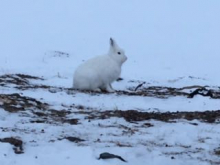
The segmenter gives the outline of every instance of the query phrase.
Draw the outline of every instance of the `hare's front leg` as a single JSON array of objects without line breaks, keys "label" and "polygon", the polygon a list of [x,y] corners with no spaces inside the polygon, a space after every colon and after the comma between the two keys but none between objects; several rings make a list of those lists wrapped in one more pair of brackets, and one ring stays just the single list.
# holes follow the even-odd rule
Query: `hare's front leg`
[{"label": "hare's front leg", "polygon": [[96,92],[101,92],[101,89],[97,88],[92,91]]},{"label": "hare's front leg", "polygon": [[106,91],[112,93],[116,91],[112,88],[111,84],[107,84],[106,87]]}]

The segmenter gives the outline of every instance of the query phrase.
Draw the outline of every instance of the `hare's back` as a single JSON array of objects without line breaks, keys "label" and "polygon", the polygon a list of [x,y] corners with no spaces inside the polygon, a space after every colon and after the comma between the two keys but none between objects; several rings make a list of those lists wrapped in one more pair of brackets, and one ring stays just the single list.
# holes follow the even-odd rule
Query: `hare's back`
[{"label": "hare's back", "polygon": [[114,67],[115,63],[108,55],[101,55],[103,56],[98,56],[87,61],[80,66],[79,67],[80,70],[85,70],[85,71],[87,70],[94,71],[98,73],[101,70],[103,72],[108,69]]}]

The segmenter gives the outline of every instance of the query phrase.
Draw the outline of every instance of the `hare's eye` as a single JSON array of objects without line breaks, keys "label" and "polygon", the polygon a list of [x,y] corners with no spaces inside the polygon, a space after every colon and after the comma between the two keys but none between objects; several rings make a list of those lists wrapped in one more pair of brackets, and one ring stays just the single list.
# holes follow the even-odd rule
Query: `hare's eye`
[{"label": "hare's eye", "polygon": [[122,53],[120,52],[116,52],[120,55]]}]

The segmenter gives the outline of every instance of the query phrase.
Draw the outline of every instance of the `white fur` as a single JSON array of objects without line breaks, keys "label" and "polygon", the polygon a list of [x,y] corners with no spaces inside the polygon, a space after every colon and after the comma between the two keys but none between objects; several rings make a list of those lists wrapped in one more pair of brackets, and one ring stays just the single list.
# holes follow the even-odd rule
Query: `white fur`
[{"label": "white fur", "polygon": [[74,77],[73,84],[73,88],[81,90],[86,90],[99,91],[104,90],[108,92],[114,92],[114,90],[111,85],[114,81],[118,79],[121,73],[121,67],[123,63],[127,60],[127,58],[124,53],[124,52],[116,43],[111,37],[110,40],[110,48],[108,54],[95,57],[87,61],[78,67],[75,72]]}]

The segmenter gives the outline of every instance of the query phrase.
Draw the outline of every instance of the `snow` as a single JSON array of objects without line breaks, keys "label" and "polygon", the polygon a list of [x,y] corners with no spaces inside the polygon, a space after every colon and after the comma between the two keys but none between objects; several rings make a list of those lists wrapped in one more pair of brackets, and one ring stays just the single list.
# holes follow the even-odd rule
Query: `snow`
[{"label": "snow", "polygon": [[[117,90],[128,90],[128,87],[135,87],[141,82],[146,82],[146,86],[157,86],[180,87],[195,85],[207,85],[211,88],[218,88],[220,79],[217,73],[220,69],[219,61],[220,25],[219,17],[220,13],[220,1],[191,0],[179,1],[170,0],[166,1],[159,0],[151,1],[112,0],[108,1],[95,0],[91,1],[79,0],[72,1],[68,0],[27,1],[23,0],[17,1],[0,1],[0,35],[0,75],[7,74],[19,73],[42,77],[46,80],[31,80],[31,83],[66,88],[72,87],[73,73],[77,66],[87,59],[108,52],[109,38],[113,37],[125,51],[128,59],[123,66],[122,75],[123,81],[115,82],[112,86]],[[24,142],[24,154],[15,154],[11,145],[7,143],[0,143],[0,165],[22,165],[29,164],[38,165],[51,164],[55,165],[62,164],[68,165],[73,164],[82,165],[93,164],[100,165],[119,164],[135,164],[139,165],[148,164],[156,165],[163,164],[189,165],[194,164],[216,164],[220,162],[220,158],[212,152],[219,147],[219,137],[220,131],[218,123],[211,124],[198,121],[192,121],[180,120],[175,123],[169,123],[152,120],[148,121],[154,127],[143,127],[144,122],[130,123],[121,118],[99,119],[89,120],[82,114],[72,114],[68,117],[79,119],[80,124],[75,125],[55,123],[29,123],[33,119],[30,112],[9,113],[0,108],[0,138],[9,137],[21,137]],[[92,108],[88,111],[124,110],[137,110],[143,112],[152,112],[157,111],[162,112],[218,110],[220,106],[219,100],[207,97],[197,96],[191,99],[182,96],[170,97],[166,99],[152,97],[132,96],[120,96],[114,93],[94,95],[80,92],[67,93],[62,91],[52,93],[44,89],[18,90],[12,84],[7,87],[0,87],[1,94],[23,93],[21,94],[50,104],[51,109],[61,110],[72,105],[81,105]],[[122,162],[116,159],[110,160],[97,160],[101,152],[110,152],[121,156],[126,159],[127,163]],[[66,140],[56,140],[67,136],[81,137],[85,142],[73,143]],[[125,145],[125,147],[119,147],[117,143]],[[198,123],[197,127],[191,123]],[[72,112],[78,111],[72,108]],[[174,159],[170,159],[174,155]]]}]

